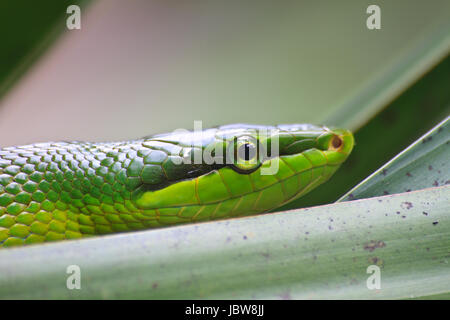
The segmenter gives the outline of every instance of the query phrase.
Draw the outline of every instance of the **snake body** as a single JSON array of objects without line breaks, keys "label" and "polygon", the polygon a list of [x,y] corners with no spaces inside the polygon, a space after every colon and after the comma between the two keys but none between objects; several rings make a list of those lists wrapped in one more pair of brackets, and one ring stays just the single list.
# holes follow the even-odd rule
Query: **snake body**
[{"label": "snake body", "polygon": [[[4,247],[68,239],[74,239],[96,235],[168,226],[177,224],[243,216],[267,212],[303,195],[329,179],[350,154],[354,143],[352,134],[348,130],[328,128],[305,124],[270,126],[261,126],[238,124],[209,129],[198,132],[177,132],[157,135],[131,141],[99,143],[71,142],[41,143],[0,149],[0,247]],[[195,162],[195,156],[209,150],[214,161]],[[277,170],[272,174],[262,174],[262,170],[269,168],[277,161]],[[265,149],[266,155],[262,156],[254,150],[261,150]],[[278,144],[275,151],[272,144],[275,140]],[[227,151],[234,151],[230,159]]]}]

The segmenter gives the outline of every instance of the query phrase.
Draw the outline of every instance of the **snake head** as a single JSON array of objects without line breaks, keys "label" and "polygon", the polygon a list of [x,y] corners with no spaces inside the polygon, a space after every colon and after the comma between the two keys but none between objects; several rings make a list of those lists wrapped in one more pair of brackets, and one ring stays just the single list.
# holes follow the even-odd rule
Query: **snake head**
[{"label": "snake head", "polygon": [[[143,144],[150,146],[156,142],[174,144],[180,148],[173,157],[178,157],[176,165],[180,174],[173,182],[157,190],[148,190],[140,194],[136,202],[138,207],[147,209],[164,208],[189,208],[189,210],[201,210],[208,219],[219,218],[223,216],[238,216],[265,212],[282,205],[303,195],[329,179],[350,154],[354,144],[353,136],[350,131],[342,129],[334,129],[306,124],[298,124],[271,126],[236,124],[191,133],[158,136],[148,140]],[[187,174],[197,172],[193,175]]]}]

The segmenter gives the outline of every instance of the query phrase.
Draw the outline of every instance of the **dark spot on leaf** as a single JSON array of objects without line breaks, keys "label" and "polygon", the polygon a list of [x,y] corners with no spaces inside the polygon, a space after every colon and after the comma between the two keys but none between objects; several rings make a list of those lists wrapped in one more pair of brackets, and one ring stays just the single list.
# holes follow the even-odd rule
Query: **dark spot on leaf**
[{"label": "dark spot on leaf", "polygon": [[397,210],[396,214],[400,214],[399,210],[398,212]]},{"label": "dark spot on leaf", "polygon": [[403,220],[405,218],[407,217],[404,215],[402,215]]},{"label": "dark spot on leaf", "polygon": [[152,289],[157,289],[158,285],[158,283],[156,282],[152,284]]},{"label": "dark spot on leaf", "polygon": [[431,224],[436,225],[438,224],[438,221],[435,221]]},{"label": "dark spot on leaf", "polygon": [[408,210],[412,208],[413,206],[414,205],[410,202],[402,202],[401,207],[405,209],[409,209]]},{"label": "dark spot on leaf", "polygon": [[427,212],[423,211],[423,213],[426,217],[428,214]]},{"label": "dark spot on leaf", "polygon": [[433,168],[430,164],[428,167],[428,170],[432,170]]},{"label": "dark spot on leaf", "polygon": [[384,192],[383,190],[384,195],[389,195],[389,192],[385,190]]},{"label": "dark spot on leaf", "polygon": [[410,172],[408,172],[407,171],[406,176],[411,177],[412,176]]},{"label": "dark spot on leaf", "polygon": [[364,250],[367,250],[371,252],[378,248],[382,248],[386,246],[386,244],[381,240],[375,241],[377,240],[371,240],[371,241],[365,244],[364,245]]},{"label": "dark spot on leaf", "polygon": [[411,192],[411,189],[407,189],[406,192]]},{"label": "dark spot on leaf", "polygon": [[348,195],[348,199],[350,200],[354,200],[355,198],[353,194],[352,193]]},{"label": "dark spot on leaf", "polygon": [[244,240],[247,240],[247,236],[245,234],[243,237]]},{"label": "dark spot on leaf", "polygon": [[383,173],[381,174],[385,176],[386,175],[388,170],[387,169],[383,169],[381,173]]},{"label": "dark spot on leaf", "polygon": [[435,180],[433,184],[433,186],[439,186],[439,184],[437,180]]}]

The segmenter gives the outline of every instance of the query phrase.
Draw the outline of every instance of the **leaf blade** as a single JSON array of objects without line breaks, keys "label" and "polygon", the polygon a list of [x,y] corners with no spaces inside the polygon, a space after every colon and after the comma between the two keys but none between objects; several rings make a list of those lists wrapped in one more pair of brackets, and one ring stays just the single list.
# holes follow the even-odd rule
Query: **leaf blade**
[{"label": "leaf blade", "polygon": [[[101,299],[105,298],[190,299],[231,298],[264,299],[407,298],[449,292],[450,274],[445,263],[450,249],[450,185],[413,192],[252,217],[75,241],[0,251],[0,298]],[[368,290],[366,286],[366,268],[372,264],[380,265],[382,276],[382,290]],[[80,265],[82,275],[81,290],[68,290],[65,285],[67,277],[66,267],[73,264]],[[408,201],[413,205],[409,208],[404,206]]]},{"label": "leaf blade", "polygon": [[344,195],[337,201],[343,201],[370,197],[396,193],[407,192],[413,190],[417,190],[450,183],[450,164],[448,160],[450,157],[450,115],[396,156]]}]

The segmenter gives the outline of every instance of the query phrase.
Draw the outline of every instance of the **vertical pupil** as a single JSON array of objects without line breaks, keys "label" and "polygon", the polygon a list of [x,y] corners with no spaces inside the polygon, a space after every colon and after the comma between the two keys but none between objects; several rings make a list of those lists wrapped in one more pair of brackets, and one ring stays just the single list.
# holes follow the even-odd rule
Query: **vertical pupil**
[{"label": "vertical pupil", "polygon": [[249,160],[254,158],[255,154],[255,149],[253,145],[248,143],[244,143],[246,144],[241,145],[239,149],[239,151],[240,157],[244,159],[245,161],[249,161]]},{"label": "vertical pupil", "polygon": [[250,158],[250,148],[249,144],[245,144],[245,160],[247,160],[247,162]]}]

